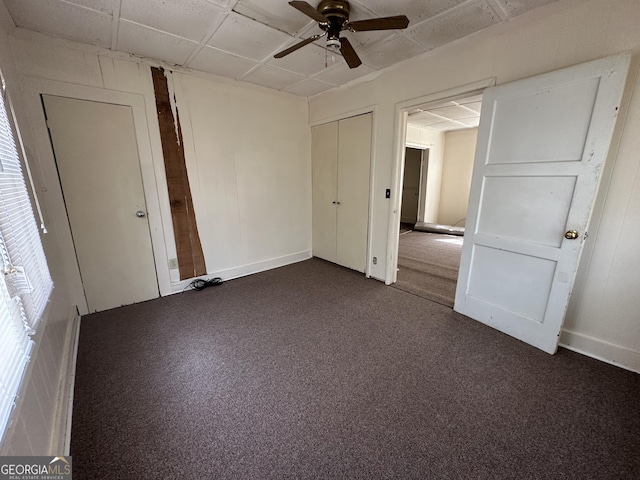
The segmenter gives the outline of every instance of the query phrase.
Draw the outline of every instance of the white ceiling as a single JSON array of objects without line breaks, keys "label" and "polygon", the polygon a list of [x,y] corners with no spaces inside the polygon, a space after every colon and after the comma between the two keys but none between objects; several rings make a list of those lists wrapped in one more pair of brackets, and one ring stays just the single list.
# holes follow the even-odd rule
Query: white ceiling
[{"label": "white ceiling", "polygon": [[439,103],[430,105],[424,108],[418,107],[409,112],[407,124],[421,128],[427,128],[443,132],[448,131],[478,127],[480,119],[480,115],[482,99],[482,94],[477,95],[453,101],[446,101]]},{"label": "white ceiling", "polygon": [[[410,19],[409,29],[404,30],[346,33],[363,62],[359,68],[349,69],[339,55],[333,60],[321,39],[281,59],[273,59],[274,54],[321,31],[315,22],[288,4],[287,0],[3,0],[18,27],[75,41],[163,61],[172,64],[216,74],[303,96],[311,96],[496,24],[507,22],[512,18],[556,0],[350,0],[352,21],[384,16],[405,15]],[[320,0],[307,0],[315,7]]]}]

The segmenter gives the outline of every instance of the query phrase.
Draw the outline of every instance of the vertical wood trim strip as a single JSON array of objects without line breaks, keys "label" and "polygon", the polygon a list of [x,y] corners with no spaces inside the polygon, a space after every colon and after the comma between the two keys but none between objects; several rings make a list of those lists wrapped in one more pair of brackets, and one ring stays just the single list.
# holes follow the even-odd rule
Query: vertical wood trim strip
[{"label": "vertical wood trim strip", "polygon": [[206,274],[206,266],[198,231],[187,172],[179,114],[174,120],[166,76],[162,68],[151,67],[164,161],[177,254],[180,278],[182,280]]}]

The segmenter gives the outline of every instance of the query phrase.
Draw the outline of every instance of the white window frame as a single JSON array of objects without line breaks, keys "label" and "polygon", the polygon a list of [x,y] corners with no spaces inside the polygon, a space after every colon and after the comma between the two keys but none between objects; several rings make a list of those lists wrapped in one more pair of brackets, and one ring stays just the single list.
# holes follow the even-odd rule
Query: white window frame
[{"label": "white window frame", "polygon": [[43,316],[51,295],[53,284],[48,268],[25,177],[29,172],[23,165],[15,143],[18,138],[16,126],[12,124],[13,112],[1,74],[2,88],[0,99],[0,291],[0,441],[4,438],[34,345],[31,338]]}]

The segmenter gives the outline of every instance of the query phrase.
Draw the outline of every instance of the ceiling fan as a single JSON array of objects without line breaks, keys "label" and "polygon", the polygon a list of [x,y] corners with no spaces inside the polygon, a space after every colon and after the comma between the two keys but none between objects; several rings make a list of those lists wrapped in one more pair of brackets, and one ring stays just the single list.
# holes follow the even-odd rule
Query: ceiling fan
[{"label": "ceiling fan", "polygon": [[290,1],[289,4],[309,17],[317,21],[324,33],[315,35],[300,42],[274,55],[275,58],[281,58],[326,35],[327,39],[326,45],[328,49],[339,51],[350,68],[357,68],[362,62],[347,38],[339,36],[341,31],[346,30],[353,32],[366,31],[400,29],[406,29],[410,21],[403,15],[376,18],[351,22],[349,20],[350,7],[347,0],[322,0],[316,8],[304,1]]}]

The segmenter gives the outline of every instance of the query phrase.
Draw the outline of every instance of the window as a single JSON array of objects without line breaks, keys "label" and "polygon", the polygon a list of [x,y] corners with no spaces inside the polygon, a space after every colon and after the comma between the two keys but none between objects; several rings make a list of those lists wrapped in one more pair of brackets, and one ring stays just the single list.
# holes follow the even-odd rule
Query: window
[{"label": "window", "polygon": [[6,93],[3,79],[0,100],[0,268],[3,272],[0,276],[0,440],[3,438],[34,343],[30,338],[43,315],[53,287],[27,188],[9,117],[10,103]]}]

